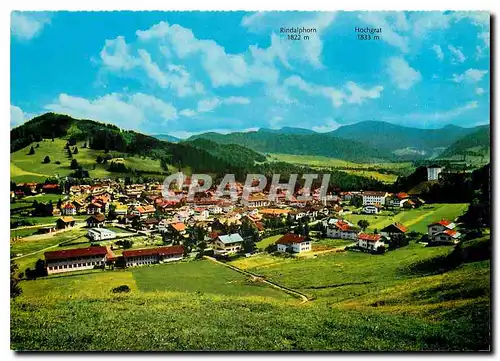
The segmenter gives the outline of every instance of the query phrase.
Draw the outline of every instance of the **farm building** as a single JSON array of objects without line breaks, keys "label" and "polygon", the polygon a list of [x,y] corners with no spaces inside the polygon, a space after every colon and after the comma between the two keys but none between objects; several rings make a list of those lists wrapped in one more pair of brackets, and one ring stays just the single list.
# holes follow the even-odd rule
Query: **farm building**
[{"label": "farm building", "polygon": [[101,213],[97,213],[99,214],[94,214],[90,217],[86,219],[87,225],[89,227],[95,228],[99,227],[103,227],[105,222],[105,215]]},{"label": "farm building", "polygon": [[455,223],[445,219],[441,220],[428,225],[428,234],[431,239],[435,234],[442,232],[446,230],[451,230],[455,228],[456,227]]},{"label": "farm building", "polygon": [[89,238],[95,241],[99,241],[108,239],[112,239],[116,237],[116,233],[110,230],[103,228],[93,228],[88,230],[88,234],[87,234]]},{"label": "farm building", "polygon": [[220,235],[215,239],[214,244],[216,249],[221,253],[234,253],[242,249],[243,239],[238,233],[228,235]]},{"label": "farm building", "polygon": [[57,229],[64,229],[73,227],[75,223],[75,221],[72,216],[62,216],[64,217],[60,217],[56,222],[56,225]]},{"label": "farm building", "polygon": [[400,223],[396,222],[392,224],[391,224],[380,230],[381,235],[385,236],[390,238],[391,236],[404,234],[408,231],[407,227],[406,227]]},{"label": "farm building", "polygon": [[123,256],[125,263],[126,267],[130,267],[149,264],[161,263],[174,261],[181,260],[184,254],[184,247],[180,245],[176,245],[178,246],[162,247],[143,249],[129,250],[123,251]]},{"label": "farm building", "polygon": [[384,245],[383,239],[382,235],[378,234],[374,234],[360,233],[357,238],[358,238],[358,246],[367,250],[377,250],[377,248],[381,246],[383,247]]},{"label": "farm building", "polygon": [[288,252],[299,253],[309,251],[311,250],[311,241],[306,237],[291,233],[286,234],[276,241],[277,249],[280,252]]},{"label": "farm building", "polygon": [[105,247],[95,246],[84,248],[80,248],[56,251],[45,252],[44,256],[48,275],[53,274],[75,271],[92,269],[96,266],[104,266],[107,259],[112,252]]}]

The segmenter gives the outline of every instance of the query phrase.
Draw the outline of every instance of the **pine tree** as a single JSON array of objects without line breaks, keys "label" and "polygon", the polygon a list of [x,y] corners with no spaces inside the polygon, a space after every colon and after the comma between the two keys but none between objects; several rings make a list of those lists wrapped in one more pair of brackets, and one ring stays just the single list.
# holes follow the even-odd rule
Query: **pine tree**
[{"label": "pine tree", "polygon": [[47,154],[47,157],[46,155],[43,161],[43,163],[44,163],[46,164],[51,162],[50,158]]},{"label": "pine tree", "polygon": [[29,155],[34,155],[35,154],[35,150],[33,146],[32,145],[28,154]]}]

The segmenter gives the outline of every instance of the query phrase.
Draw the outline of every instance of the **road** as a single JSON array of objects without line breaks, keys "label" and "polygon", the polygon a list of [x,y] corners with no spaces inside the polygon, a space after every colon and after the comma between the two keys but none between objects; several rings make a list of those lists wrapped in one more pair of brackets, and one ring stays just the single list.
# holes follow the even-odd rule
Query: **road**
[{"label": "road", "polygon": [[302,299],[301,305],[312,300],[306,295],[300,292],[286,287],[257,275],[224,262],[219,261],[212,257],[204,256],[204,258],[216,263],[220,264],[233,270],[240,273],[252,278],[253,280],[260,281],[280,290],[286,293],[291,294]]}]

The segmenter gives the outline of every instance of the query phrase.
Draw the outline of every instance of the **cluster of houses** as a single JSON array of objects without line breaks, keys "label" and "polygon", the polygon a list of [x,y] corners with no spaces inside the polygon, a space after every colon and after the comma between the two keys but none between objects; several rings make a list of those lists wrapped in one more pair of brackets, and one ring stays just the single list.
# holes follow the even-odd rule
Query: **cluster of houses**
[{"label": "cluster of houses", "polygon": [[[89,237],[93,242],[115,239],[117,234],[105,226],[118,221],[122,226],[134,231],[160,233],[164,239],[178,240],[181,245],[177,246],[125,250],[118,258],[106,247],[98,246],[72,250],[46,252],[48,274],[100,267],[107,263],[122,264],[126,267],[180,260],[184,255],[183,240],[193,236],[191,230],[204,229],[204,242],[217,254],[231,254],[243,251],[245,240],[238,231],[244,222],[251,225],[261,236],[265,234],[271,220],[283,225],[288,221],[293,224],[305,218],[307,222],[321,220],[326,229],[326,237],[351,240],[361,248],[371,251],[385,246],[392,236],[407,234],[408,229],[400,223],[391,224],[376,234],[366,233],[342,217],[350,212],[344,204],[351,204],[354,197],[362,199],[363,213],[376,214],[382,209],[418,207],[424,203],[421,199],[413,198],[402,192],[394,194],[376,191],[344,192],[320,198],[319,190],[312,192],[313,200],[305,201],[279,193],[273,201],[269,201],[267,192],[253,193],[247,203],[235,202],[227,198],[216,198],[211,190],[199,193],[194,200],[187,200],[188,188],[169,190],[179,197],[175,200],[166,200],[162,195],[162,184],[156,183],[126,185],[122,182],[108,179],[92,185],[75,185],[62,187],[56,184],[45,184],[29,183],[19,184],[16,190],[10,193],[15,197],[43,193],[61,194],[62,201],[53,209],[53,215],[58,216],[55,227],[46,227],[41,229],[49,232],[59,229],[66,229],[75,226],[76,221],[74,217],[84,215]],[[442,220],[428,226],[429,241],[436,243],[457,243],[460,237],[453,222]],[[310,238],[287,232],[276,243],[277,252],[299,253],[311,251],[312,243]],[[243,185],[238,183],[236,188],[239,195],[243,192]],[[185,184],[189,187],[189,178]]]}]

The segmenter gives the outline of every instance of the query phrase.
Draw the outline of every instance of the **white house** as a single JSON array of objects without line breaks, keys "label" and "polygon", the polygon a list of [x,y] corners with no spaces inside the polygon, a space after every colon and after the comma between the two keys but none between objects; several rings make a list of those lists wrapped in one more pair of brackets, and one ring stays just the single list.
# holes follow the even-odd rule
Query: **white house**
[{"label": "white house", "polygon": [[444,231],[433,234],[433,235],[430,239],[430,243],[453,243],[455,244],[459,242],[461,235],[458,231],[450,229],[445,229]]},{"label": "white house", "polygon": [[108,256],[108,250],[106,247],[98,246],[90,246],[92,247],[45,252],[44,256],[46,264],[47,272],[49,275],[59,273],[92,269],[96,267],[104,267],[106,261]]},{"label": "white house", "polygon": [[438,180],[439,178],[439,174],[443,171],[443,167],[441,167],[437,165],[432,165],[428,167],[427,168],[427,177],[428,181]]},{"label": "white house", "polygon": [[369,205],[373,205],[377,204],[384,205],[388,194],[387,192],[373,191],[366,191],[362,193],[363,203],[364,206]]},{"label": "white house", "polygon": [[341,220],[337,221],[327,226],[327,237],[331,238],[350,239],[355,240],[360,230],[349,222]]},{"label": "white house", "polygon": [[93,240],[95,241],[99,241],[108,239],[112,239],[116,237],[116,233],[113,231],[103,228],[93,228],[88,230],[88,237]]},{"label": "white house", "polygon": [[428,225],[428,234],[431,239],[433,235],[442,232],[446,230],[452,230],[456,227],[455,223],[445,219],[443,219],[439,221]]},{"label": "white house", "polygon": [[64,216],[71,216],[76,215],[76,208],[72,203],[68,202],[61,208],[61,214]]},{"label": "white house", "polygon": [[357,235],[358,241],[358,246],[365,249],[370,250],[377,250],[378,247],[383,246],[384,246],[384,243],[381,235],[379,234],[371,234],[361,233]]},{"label": "white house", "polygon": [[216,238],[214,242],[215,249],[220,253],[235,253],[242,249],[244,239],[237,233],[227,235],[221,235]]},{"label": "white house", "polygon": [[281,237],[276,243],[278,251],[284,253],[290,250],[291,252],[296,253],[306,252],[311,250],[311,241],[308,239],[306,237],[291,233],[288,233]]}]

